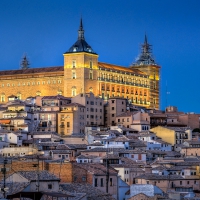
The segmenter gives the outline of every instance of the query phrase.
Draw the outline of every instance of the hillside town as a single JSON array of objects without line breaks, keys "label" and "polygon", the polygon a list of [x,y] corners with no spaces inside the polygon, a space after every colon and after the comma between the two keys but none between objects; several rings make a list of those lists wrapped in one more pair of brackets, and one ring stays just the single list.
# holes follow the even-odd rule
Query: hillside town
[{"label": "hillside town", "polygon": [[51,96],[36,96],[21,100],[14,95],[8,96],[8,103],[0,104],[0,143],[1,187],[1,198],[10,199],[57,199],[82,200],[91,199],[106,200],[167,199],[200,199],[200,114],[180,112],[176,106],[170,106],[163,110],[150,109],[135,105],[125,98],[117,97],[112,97],[106,100],[96,96],[92,93],[85,93],[69,98],[61,95]]},{"label": "hillside town", "polygon": [[200,200],[200,115],[192,112],[187,113],[180,111],[178,107],[166,105],[166,109],[160,109],[161,67],[155,60],[146,33],[138,58],[128,66],[121,66],[98,61],[98,55],[86,41],[81,17],[78,32],[78,37],[76,41],[63,55],[64,59],[63,66],[31,68],[26,54],[20,64],[21,69],[5,70],[0,70],[0,180],[0,199],[27,200],[158,200]]}]

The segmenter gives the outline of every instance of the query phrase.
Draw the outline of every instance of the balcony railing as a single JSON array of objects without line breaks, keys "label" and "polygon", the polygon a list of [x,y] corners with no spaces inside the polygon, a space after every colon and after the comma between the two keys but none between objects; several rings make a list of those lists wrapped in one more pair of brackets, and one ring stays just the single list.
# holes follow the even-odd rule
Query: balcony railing
[{"label": "balcony railing", "polygon": [[122,84],[127,85],[138,86],[148,88],[151,86],[147,85],[135,83],[125,81],[113,80],[105,78],[99,77],[98,76],[98,80],[101,81],[110,82]]}]

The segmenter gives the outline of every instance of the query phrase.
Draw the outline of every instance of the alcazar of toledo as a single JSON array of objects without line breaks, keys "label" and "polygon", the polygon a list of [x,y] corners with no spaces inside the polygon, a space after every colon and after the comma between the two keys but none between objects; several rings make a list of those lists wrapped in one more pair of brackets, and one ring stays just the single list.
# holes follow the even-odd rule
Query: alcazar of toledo
[{"label": "alcazar of toledo", "polygon": [[143,106],[147,108],[152,108],[159,109],[159,90],[160,66],[158,66],[153,58],[151,51],[151,45],[148,44],[146,35],[141,53],[135,63],[128,67],[124,67],[101,62],[98,62],[98,55],[86,41],[84,35],[83,25],[81,19],[78,34],[78,40],[63,54],[64,58],[64,66],[49,67],[41,68],[27,68],[27,59],[24,57],[22,70],[14,70],[0,71],[0,103],[6,103],[9,96],[14,95],[21,99],[25,99],[31,96],[49,96],[61,94],[67,97],[72,97],[82,93],[92,92],[96,96],[102,97],[103,99],[107,99],[110,97],[122,97],[126,98],[134,104],[139,106]]}]

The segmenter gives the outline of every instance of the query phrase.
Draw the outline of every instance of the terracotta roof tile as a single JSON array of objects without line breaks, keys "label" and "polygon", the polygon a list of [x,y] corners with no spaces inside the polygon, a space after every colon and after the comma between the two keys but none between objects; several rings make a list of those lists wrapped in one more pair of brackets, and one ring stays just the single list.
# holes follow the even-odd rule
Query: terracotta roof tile
[{"label": "terracotta roof tile", "polygon": [[11,75],[26,74],[42,73],[46,72],[44,73],[51,72],[64,71],[64,67],[62,66],[59,66],[55,67],[51,67],[35,68],[24,69],[16,70],[10,70],[0,71],[0,76],[5,75]]}]

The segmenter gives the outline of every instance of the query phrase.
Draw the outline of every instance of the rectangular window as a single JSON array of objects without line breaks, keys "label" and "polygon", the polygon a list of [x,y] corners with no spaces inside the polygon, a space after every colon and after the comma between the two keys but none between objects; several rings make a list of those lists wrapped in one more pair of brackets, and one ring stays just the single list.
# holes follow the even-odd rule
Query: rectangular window
[{"label": "rectangular window", "polygon": [[95,180],[94,186],[97,187],[97,185],[98,179],[96,177]]},{"label": "rectangular window", "polygon": [[72,72],[72,79],[76,79],[76,73],[74,72]]},{"label": "rectangular window", "polygon": [[112,110],[114,110],[114,107],[112,107]]},{"label": "rectangular window", "polygon": [[113,186],[113,181],[111,177],[110,180],[110,186]]},{"label": "rectangular window", "polygon": [[93,64],[91,60],[90,63],[90,69],[92,69]]},{"label": "rectangular window", "polygon": [[67,127],[70,127],[70,122],[67,122]]},{"label": "rectangular window", "polygon": [[52,184],[48,184],[48,189],[52,189]]},{"label": "rectangular window", "polygon": [[72,62],[72,68],[76,68],[76,61],[74,59]]},{"label": "rectangular window", "polygon": [[93,79],[93,74],[94,73],[90,72],[89,77],[89,79]]},{"label": "rectangular window", "polygon": [[101,178],[101,187],[105,186],[103,184],[103,178]]}]

